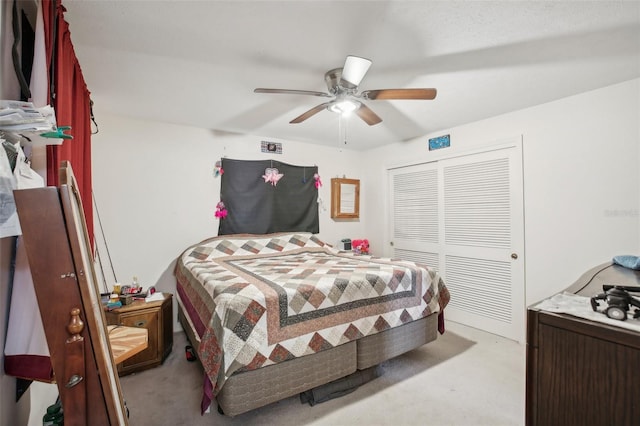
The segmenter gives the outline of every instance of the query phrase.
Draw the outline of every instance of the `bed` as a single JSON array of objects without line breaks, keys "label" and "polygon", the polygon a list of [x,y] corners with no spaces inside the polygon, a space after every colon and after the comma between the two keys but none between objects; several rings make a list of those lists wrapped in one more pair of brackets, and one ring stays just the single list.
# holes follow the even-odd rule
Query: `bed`
[{"label": "bed", "polygon": [[220,412],[233,416],[306,391],[366,369],[436,339],[438,331],[444,332],[443,310],[449,300],[449,291],[435,270],[411,262],[356,254],[335,249],[310,233],[299,232],[262,235],[227,235],[215,237],[189,247],[179,257],[176,265],[178,316],[205,372],[202,406],[203,413],[215,397]]}]

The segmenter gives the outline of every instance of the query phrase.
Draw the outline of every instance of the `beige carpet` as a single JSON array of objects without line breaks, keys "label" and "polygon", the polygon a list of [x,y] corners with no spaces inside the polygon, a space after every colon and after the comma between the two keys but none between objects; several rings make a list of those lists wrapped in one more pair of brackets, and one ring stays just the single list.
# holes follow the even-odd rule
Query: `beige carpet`
[{"label": "beige carpet", "polygon": [[382,364],[379,370],[380,376],[347,395],[312,407],[301,403],[298,397],[293,397],[232,418],[219,415],[214,405],[210,412],[201,417],[199,409],[202,389],[202,368],[198,362],[187,362],[184,353],[186,341],[183,333],[175,333],[173,352],[160,367],[121,378],[122,389],[129,409],[131,426],[160,425],[346,425],[410,425],[495,426],[524,424],[525,364],[525,345],[448,321],[447,332],[436,341]]}]

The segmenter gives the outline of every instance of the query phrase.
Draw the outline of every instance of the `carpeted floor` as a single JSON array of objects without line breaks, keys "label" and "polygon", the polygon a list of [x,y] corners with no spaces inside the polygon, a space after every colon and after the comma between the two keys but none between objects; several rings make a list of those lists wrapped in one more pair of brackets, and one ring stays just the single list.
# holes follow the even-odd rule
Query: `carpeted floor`
[{"label": "carpeted floor", "polygon": [[163,425],[334,425],[338,426],[364,425],[479,426],[524,425],[525,363],[525,345],[455,323],[447,322],[447,332],[436,341],[382,364],[377,371],[381,375],[348,395],[313,406],[301,403],[299,397],[293,397],[232,418],[218,414],[214,405],[210,412],[201,417],[199,408],[202,392],[202,368],[198,362],[187,362],[184,349],[186,342],[184,333],[175,333],[173,351],[162,366],[121,378],[123,393],[130,412],[130,426]]}]

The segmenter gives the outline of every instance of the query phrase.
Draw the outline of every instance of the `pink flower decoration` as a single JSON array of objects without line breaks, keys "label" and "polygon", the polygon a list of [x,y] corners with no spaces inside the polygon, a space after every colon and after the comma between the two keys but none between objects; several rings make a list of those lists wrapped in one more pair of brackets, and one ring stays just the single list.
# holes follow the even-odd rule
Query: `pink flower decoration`
[{"label": "pink flower decoration", "polygon": [[316,189],[317,189],[322,186],[322,183],[320,177],[318,173],[315,173],[313,177],[314,177],[315,181],[315,185]]},{"label": "pink flower decoration", "polygon": [[224,171],[221,164],[221,161],[217,161],[215,164],[215,170],[214,168],[215,174],[214,172],[215,176],[216,177],[220,176],[224,174]]},{"label": "pink flower decoration", "polygon": [[227,217],[228,212],[225,207],[224,203],[221,200],[219,203],[218,201],[216,208],[215,217],[218,218],[222,219],[226,217]]}]

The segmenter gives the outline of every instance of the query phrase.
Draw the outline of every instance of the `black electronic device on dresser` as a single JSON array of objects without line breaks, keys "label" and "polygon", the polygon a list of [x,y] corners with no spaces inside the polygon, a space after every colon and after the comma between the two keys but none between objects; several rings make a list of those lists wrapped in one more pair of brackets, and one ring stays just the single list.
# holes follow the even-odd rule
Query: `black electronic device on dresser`
[{"label": "black electronic device on dresser", "polygon": [[[564,314],[539,310],[534,306],[527,311],[526,401],[526,424],[532,426],[573,425],[588,426],[607,425],[640,425],[640,333],[628,329]],[[630,287],[640,287],[640,272],[607,262],[591,269],[565,291],[573,294],[602,300],[603,286],[612,285]]]}]

